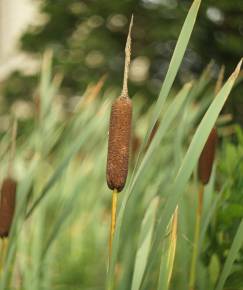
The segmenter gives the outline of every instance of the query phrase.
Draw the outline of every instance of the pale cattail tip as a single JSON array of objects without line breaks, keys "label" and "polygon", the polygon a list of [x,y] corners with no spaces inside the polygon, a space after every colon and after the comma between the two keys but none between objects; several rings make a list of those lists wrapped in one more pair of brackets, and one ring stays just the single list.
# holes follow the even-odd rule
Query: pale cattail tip
[{"label": "pale cattail tip", "polygon": [[107,181],[108,187],[112,190],[116,189],[119,193],[124,188],[128,172],[129,153],[131,134],[132,110],[132,104],[131,100],[127,97],[123,96],[117,99],[116,99],[112,106],[110,118],[109,137],[108,146],[107,169]]},{"label": "pale cattail tip", "polygon": [[218,139],[217,132],[216,128],[214,127],[210,133],[206,143],[200,156],[198,164],[198,177],[201,183],[205,185],[208,183],[210,178],[214,161],[217,143]]},{"label": "pale cattail tip", "polygon": [[0,205],[0,236],[1,238],[8,237],[10,230],[14,214],[15,209],[16,195],[17,182],[14,179],[10,178],[5,178],[2,184],[1,190]]}]

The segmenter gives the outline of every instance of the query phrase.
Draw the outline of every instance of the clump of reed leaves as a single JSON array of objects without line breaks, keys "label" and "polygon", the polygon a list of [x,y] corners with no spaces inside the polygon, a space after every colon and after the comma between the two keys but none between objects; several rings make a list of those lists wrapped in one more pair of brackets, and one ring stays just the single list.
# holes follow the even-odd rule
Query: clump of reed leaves
[{"label": "clump of reed leaves", "polygon": [[[105,167],[107,155],[107,135],[111,103],[117,96],[117,91],[109,89],[101,90],[105,79],[101,78],[97,84],[91,84],[77,103],[67,112],[58,91],[63,76],[52,73],[51,52],[47,51],[44,56],[38,92],[39,104],[33,128],[28,132],[28,136],[19,136],[13,170],[18,179],[17,202],[14,219],[11,229],[7,252],[4,258],[0,281],[0,290],[13,289],[94,289],[119,290],[130,289],[134,290],[161,289],[189,289],[189,280],[194,231],[194,220],[197,203],[197,189],[196,172],[198,160],[210,133],[237,79],[241,63],[224,83],[215,97],[210,65],[203,73],[199,79],[186,84],[177,93],[172,87],[187,47],[200,6],[200,0],[195,0],[185,20],[157,101],[150,107],[137,95],[132,96],[134,112],[133,117],[133,131],[141,140],[141,146],[130,164],[128,180],[120,199],[111,257],[108,270],[108,237],[110,218],[110,194],[105,183]],[[216,198],[214,186],[215,170],[205,190],[205,201],[203,205],[202,222],[197,256],[195,289],[211,289],[222,290],[242,244],[243,234],[243,220],[235,233],[227,259],[218,272],[211,273],[211,268],[205,267],[200,258],[208,225],[210,224],[214,209],[211,205]],[[10,137],[7,132],[1,140],[1,178],[7,165],[6,149]],[[154,138],[150,140],[151,132],[158,121],[159,125]]]}]

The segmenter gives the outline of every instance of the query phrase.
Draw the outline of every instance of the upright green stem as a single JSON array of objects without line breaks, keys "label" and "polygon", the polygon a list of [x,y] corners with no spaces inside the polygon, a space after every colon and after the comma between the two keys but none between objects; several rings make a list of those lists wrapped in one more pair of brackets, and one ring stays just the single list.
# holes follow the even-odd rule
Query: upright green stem
[{"label": "upright green stem", "polygon": [[109,248],[109,260],[110,260],[112,252],[112,246],[113,240],[116,224],[116,216],[117,206],[118,194],[117,190],[114,190],[112,194],[112,200],[111,217],[110,235]]},{"label": "upright green stem", "polygon": [[189,290],[195,290],[196,271],[197,267],[197,262],[199,251],[199,242],[200,236],[201,220],[202,214],[203,198],[204,188],[203,184],[200,184],[198,195],[198,203],[196,215],[195,231],[194,236],[194,240],[192,257],[191,264],[190,274],[189,285]]},{"label": "upright green stem", "polygon": [[4,253],[3,255],[4,249],[3,239],[0,239],[1,246],[0,253],[0,276],[2,271],[3,265],[3,257]]},{"label": "upright green stem", "polygon": [[1,240],[0,238],[1,243],[1,247],[0,258],[0,276],[1,276],[4,265],[5,256],[7,245],[7,239],[6,241],[3,237]]}]

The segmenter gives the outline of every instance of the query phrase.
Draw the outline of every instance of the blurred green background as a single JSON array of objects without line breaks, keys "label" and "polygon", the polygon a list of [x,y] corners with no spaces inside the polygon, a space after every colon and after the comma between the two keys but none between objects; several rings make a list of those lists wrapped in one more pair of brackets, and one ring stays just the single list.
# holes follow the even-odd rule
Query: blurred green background
[{"label": "blurred green background", "polygon": [[[64,74],[64,79],[62,89],[66,96],[77,95],[82,95],[89,82],[97,81],[102,75],[107,74],[106,87],[115,86],[120,87],[122,78],[125,40],[128,28],[128,22],[133,12],[135,19],[133,31],[133,42],[132,63],[130,77],[130,94],[139,93],[151,101],[156,97],[165,74],[181,27],[192,0],[186,0],[90,0],[86,1],[66,0],[52,1],[48,0],[38,2],[40,13],[38,24],[31,24],[21,37],[19,46],[21,51],[27,52],[38,60],[45,49],[50,48],[54,51],[54,59],[55,69]],[[213,72],[215,78],[221,65],[225,65],[227,77],[242,56],[243,30],[243,2],[239,0],[203,0],[195,29],[177,78],[178,85],[197,77],[211,60],[214,60]],[[37,78],[36,74],[27,76],[21,72],[15,71],[1,87],[10,104],[17,98],[31,98],[34,93]],[[236,121],[243,123],[242,100],[241,88],[234,92],[228,108],[234,115]]]},{"label": "blurred green background", "polygon": [[[26,62],[35,62],[33,69],[17,68],[16,59],[9,59],[10,71],[0,78],[0,149],[1,163],[0,180],[5,179],[10,157],[12,116],[18,120],[17,146],[12,173],[18,184],[16,215],[9,240],[9,246],[0,280],[0,290],[67,290],[88,290],[113,289],[109,286],[115,281],[115,290],[167,290],[162,281],[170,282],[171,289],[189,290],[188,280],[194,270],[196,277],[195,290],[242,290],[243,262],[242,236],[243,230],[243,159],[243,130],[237,123],[243,124],[242,72],[234,85],[234,75],[223,87],[217,100],[215,95],[232,73],[242,54],[243,20],[243,1],[217,1],[203,0],[193,32],[174,85],[170,88],[180,62],[180,51],[187,40],[187,34],[180,38],[180,46],[175,55],[173,68],[167,72],[170,61],[183,24],[192,2],[184,0],[143,0],[125,1],[99,0],[93,1],[49,0],[33,2],[39,11],[22,33],[17,42],[18,53],[24,53]],[[128,181],[124,191],[119,196],[120,227],[114,261],[107,275],[111,193],[106,184],[105,175],[109,118],[111,103],[120,93],[123,76],[124,50],[130,18],[133,12],[134,16],[132,59],[129,81],[129,91],[133,101],[133,123]],[[194,237],[199,185],[196,168],[200,152],[229,93],[228,102],[216,122],[219,138],[216,160],[210,182],[205,188],[198,255],[195,267],[190,266],[196,243]],[[150,148],[143,144],[149,130],[153,128],[152,120],[156,115],[158,131]],[[4,4],[11,3],[8,9],[17,10],[17,0],[0,1],[0,12],[2,17]],[[224,81],[218,76],[223,65],[225,66]],[[11,29],[5,24],[5,30],[0,33],[7,35]],[[165,89],[159,93],[166,75]],[[187,32],[193,26],[193,22],[187,23]],[[192,20],[197,15],[194,9],[190,16]],[[168,268],[165,259],[174,261]],[[204,113],[208,110],[207,116],[203,119]],[[10,16],[8,23],[14,22]]]}]

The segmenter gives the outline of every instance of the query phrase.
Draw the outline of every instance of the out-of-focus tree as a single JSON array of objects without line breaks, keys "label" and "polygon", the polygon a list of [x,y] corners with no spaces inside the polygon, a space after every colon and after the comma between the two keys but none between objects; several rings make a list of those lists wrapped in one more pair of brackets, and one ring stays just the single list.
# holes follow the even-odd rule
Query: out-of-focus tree
[{"label": "out-of-focus tree", "polygon": [[[54,52],[56,68],[64,72],[64,79],[63,88],[67,94],[79,94],[90,81],[95,81],[104,74],[108,74],[108,85],[121,85],[124,56],[123,51],[130,18],[133,12],[135,19],[133,34],[133,59],[130,78],[131,92],[139,91],[145,95],[155,95],[161,85],[161,81],[166,72],[178,35],[188,10],[192,2],[191,0],[71,0],[41,0],[41,12],[45,18],[42,25],[30,27],[21,40],[21,48],[25,51],[37,55],[43,52],[47,47],[51,47]],[[232,70],[242,55],[243,25],[243,0],[203,0],[197,24],[178,77],[177,82],[184,82],[200,72],[212,58],[216,62],[216,69],[222,64],[226,65],[227,73]],[[8,93],[13,96],[19,94],[19,87],[17,91],[8,81]]]}]

